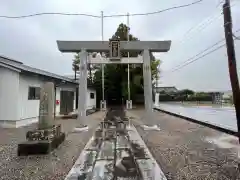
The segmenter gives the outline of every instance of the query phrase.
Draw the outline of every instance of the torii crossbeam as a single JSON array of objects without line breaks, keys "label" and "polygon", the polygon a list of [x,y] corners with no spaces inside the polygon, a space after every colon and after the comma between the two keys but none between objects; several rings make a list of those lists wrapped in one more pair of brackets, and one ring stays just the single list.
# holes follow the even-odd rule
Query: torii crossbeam
[{"label": "torii crossbeam", "polygon": [[[171,45],[171,41],[115,41],[120,49],[116,49],[116,57],[111,57],[103,63],[111,63],[111,58],[115,58],[114,63],[116,63],[115,60],[119,58],[119,64],[125,62],[124,58],[121,62],[120,53],[118,52],[126,52],[137,51],[143,53],[143,57],[138,57],[143,65],[144,88],[144,92],[146,115],[150,115],[153,110],[152,88],[150,56],[150,52],[168,52]],[[114,48],[110,46],[109,41],[57,41],[58,48],[60,51],[65,53],[70,52],[80,53],[80,67],[79,90],[79,111],[78,118],[82,124],[86,125],[85,118],[86,120],[86,104],[87,82],[87,63],[94,63],[89,61],[88,60],[88,52],[105,52],[112,51]],[[131,57],[128,62],[131,64],[133,63],[137,63],[136,57],[132,63],[131,61]],[[92,62],[95,59],[90,58]],[[99,62],[98,58],[95,62]]]}]

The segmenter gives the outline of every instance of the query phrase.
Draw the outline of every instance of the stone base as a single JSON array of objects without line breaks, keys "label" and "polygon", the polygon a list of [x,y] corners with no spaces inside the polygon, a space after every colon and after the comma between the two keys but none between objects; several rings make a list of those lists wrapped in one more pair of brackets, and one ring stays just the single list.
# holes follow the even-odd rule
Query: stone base
[{"label": "stone base", "polygon": [[131,108],[132,110],[132,100],[126,100],[126,109],[130,110]]},{"label": "stone base", "polygon": [[27,126],[38,122],[38,117],[35,117],[27,119],[11,120],[0,120],[0,127],[5,128],[17,128]]},{"label": "stone base", "polygon": [[105,111],[106,109],[106,100],[101,100],[100,103],[100,109],[101,111]]},{"label": "stone base", "polygon": [[22,143],[18,144],[18,150],[17,152],[18,156],[23,156],[41,154],[47,154],[49,153],[60,145],[65,139],[65,133],[60,133],[60,135],[59,136],[55,136],[52,140],[43,140],[29,141]]}]

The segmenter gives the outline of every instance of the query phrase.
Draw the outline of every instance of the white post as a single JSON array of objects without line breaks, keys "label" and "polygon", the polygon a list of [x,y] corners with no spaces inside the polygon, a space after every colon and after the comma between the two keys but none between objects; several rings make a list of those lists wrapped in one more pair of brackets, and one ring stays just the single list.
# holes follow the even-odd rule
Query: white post
[{"label": "white post", "polygon": [[146,114],[150,119],[151,114],[153,111],[152,91],[152,87],[151,70],[150,54],[149,50],[146,50],[146,48],[143,53],[143,68],[144,86],[144,92],[145,104]]},{"label": "white post", "polygon": [[[105,110],[106,108],[105,93],[105,89],[104,74],[104,66],[106,65],[102,64],[101,66],[102,72],[102,99],[100,104],[100,108],[101,110]],[[101,11],[101,31],[102,41],[104,41],[104,30],[103,17],[104,19],[103,15],[103,11]],[[102,55],[103,57],[103,52]]]},{"label": "white post", "polygon": [[87,125],[86,122],[86,105],[87,85],[87,53],[85,49],[82,49],[80,55],[79,77],[79,99],[78,104],[79,102],[78,109],[79,109],[78,114],[78,120],[79,120],[81,125]]},{"label": "white post", "polygon": [[157,92],[155,92],[155,106],[158,107],[159,105],[159,93]]},{"label": "white post", "polygon": [[[128,54],[128,99],[126,104],[126,108],[128,109],[132,109],[131,93],[130,90],[130,71],[129,56],[129,51]],[[129,41],[129,33],[130,29],[129,20],[129,13],[127,13],[127,29],[128,27],[127,32],[127,41]]]},{"label": "white post", "polygon": [[157,92],[158,87],[158,83],[159,79],[158,80],[159,70],[160,72],[159,67],[157,67],[157,74],[156,81],[155,94],[155,106],[159,106],[159,95],[160,97],[158,90]]}]

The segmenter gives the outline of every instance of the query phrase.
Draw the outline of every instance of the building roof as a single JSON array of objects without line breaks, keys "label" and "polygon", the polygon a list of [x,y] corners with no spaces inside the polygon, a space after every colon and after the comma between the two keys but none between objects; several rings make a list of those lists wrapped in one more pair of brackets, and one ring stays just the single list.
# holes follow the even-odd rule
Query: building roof
[{"label": "building roof", "polygon": [[165,86],[161,87],[158,87],[160,86],[154,88],[159,89],[172,89],[177,90],[177,88],[173,86],[167,86],[163,87]]},{"label": "building roof", "polygon": [[158,86],[155,88],[177,88],[174,86]]},{"label": "building roof", "polygon": [[49,72],[35,68],[25,65],[21,62],[9,58],[4,56],[0,56],[0,66],[1,66],[20,72],[28,72],[44,76],[52,78],[57,79],[68,82],[76,84],[78,84],[79,83],[74,80],[64,76],[62,76]]}]

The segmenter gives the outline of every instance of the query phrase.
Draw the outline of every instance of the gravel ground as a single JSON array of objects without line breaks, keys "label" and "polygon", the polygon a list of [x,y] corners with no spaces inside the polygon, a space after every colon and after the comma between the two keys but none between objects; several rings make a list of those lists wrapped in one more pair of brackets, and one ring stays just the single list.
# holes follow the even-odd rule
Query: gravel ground
[{"label": "gravel ground", "polygon": [[[131,121],[136,125],[138,131],[146,143],[149,149],[161,167],[168,180],[235,180],[240,179],[238,167],[238,157],[236,145],[238,141],[230,136],[219,132],[175,117],[158,112],[154,112],[153,118],[149,119],[144,118],[144,111],[140,110],[133,110],[127,114],[135,118]],[[88,131],[89,132],[75,133],[71,133],[72,129],[77,125],[77,120],[59,120],[55,123],[60,123],[64,132],[68,134],[66,139],[63,144],[49,155],[22,157],[17,157],[17,143],[25,141],[25,132],[34,128],[34,125],[29,127],[14,129],[0,129],[0,180],[60,180],[64,179],[78,157],[81,151],[92,134],[95,128]],[[88,116],[89,122],[94,128],[96,126],[104,115],[99,112]],[[209,142],[205,139],[217,139],[223,136],[231,140],[232,147],[222,143],[217,145]],[[141,124],[160,125],[161,131],[149,131],[143,130],[139,125]]]},{"label": "gravel ground", "polygon": [[[153,118],[147,120],[144,117],[144,111],[140,110],[133,110],[127,114],[133,118],[132,123],[136,125],[138,131],[144,140],[146,144],[165,174],[168,180],[222,180],[235,180],[240,179],[238,167],[239,160],[237,150],[239,150],[239,146],[236,138],[200,125],[195,124],[182,119],[178,118],[158,112],[154,112]],[[140,124],[159,125],[161,129],[160,131],[149,131],[143,130]],[[218,139],[223,136],[229,140],[231,145],[230,146],[226,143],[221,143],[213,144],[205,139]]]},{"label": "gravel ground", "polygon": [[17,144],[21,142],[25,141],[25,134],[28,130],[33,129],[37,126],[34,125],[27,127],[15,129],[0,129],[0,180],[60,180],[64,179],[67,174],[80,154],[81,151],[93,133],[96,126],[103,117],[103,113],[98,112],[88,116],[89,122],[93,128],[86,132],[76,133],[72,133],[73,128],[78,124],[76,120],[72,119],[58,120],[57,119],[56,124],[62,124],[62,131],[67,134],[66,140],[55,150],[51,154],[47,155],[20,157],[17,156]]}]

